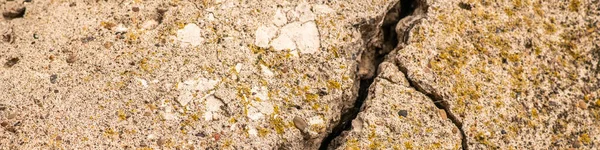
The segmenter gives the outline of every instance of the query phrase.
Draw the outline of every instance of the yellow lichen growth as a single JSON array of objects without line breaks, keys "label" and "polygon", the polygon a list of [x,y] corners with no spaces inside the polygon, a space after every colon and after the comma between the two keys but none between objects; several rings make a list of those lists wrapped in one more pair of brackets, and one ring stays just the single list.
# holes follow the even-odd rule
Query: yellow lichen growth
[{"label": "yellow lichen growth", "polygon": [[305,96],[306,101],[309,102],[315,102],[319,97],[319,95],[318,94],[306,93]]},{"label": "yellow lichen growth", "polygon": [[579,11],[579,7],[581,4],[580,0],[571,0],[569,6],[569,10],[573,12],[577,12]]},{"label": "yellow lichen growth", "polygon": [[358,140],[355,138],[351,139],[346,142],[346,148],[344,149],[349,150],[360,150],[360,148],[358,146]]},{"label": "yellow lichen growth", "polygon": [[105,136],[112,136],[117,134],[118,133],[111,128],[109,128],[105,130],[104,133]]},{"label": "yellow lichen growth", "polygon": [[268,133],[269,135],[270,131],[264,128],[260,128],[259,126],[258,131],[258,133],[260,137],[265,137]]},{"label": "yellow lichen growth", "polygon": [[533,9],[535,13],[539,16],[544,16],[544,12],[541,7],[542,7],[541,2],[539,2],[535,4],[534,5]]},{"label": "yellow lichen growth", "polygon": [[404,142],[404,147],[407,149],[413,149],[413,145],[412,142],[408,141],[406,142]]},{"label": "yellow lichen growth", "polygon": [[118,110],[117,113],[117,115],[120,121],[122,120],[126,120],[126,115],[124,111],[122,110]]},{"label": "yellow lichen growth", "polygon": [[547,22],[544,23],[544,28],[547,34],[551,34],[555,33],[557,29],[555,25],[551,23]]},{"label": "yellow lichen growth", "polygon": [[591,141],[591,139],[587,133],[583,133],[585,134],[581,134],[579,137],[579,141],[580,141],[585,144],[589,144]]},{"label": "yellow lichen growth", "polygon": [[107,29],[110,29],[116,26],[114,23],[102,21],[100,24],[101,26]]},{"label": "yellow lichen growth", "polygon": [[282,134],[284,133],[285,125],[283,121],[280,117],[274,117],[274,115],[271,115],[270,120],[270,125],[275,128],[276,133],[278,134]]},{"label": "yellow lichen growth", "polygon": [[328,88],[331,89],[341,89],[341,84],[338,82],[334,80],[329,80],[328,83]]}]

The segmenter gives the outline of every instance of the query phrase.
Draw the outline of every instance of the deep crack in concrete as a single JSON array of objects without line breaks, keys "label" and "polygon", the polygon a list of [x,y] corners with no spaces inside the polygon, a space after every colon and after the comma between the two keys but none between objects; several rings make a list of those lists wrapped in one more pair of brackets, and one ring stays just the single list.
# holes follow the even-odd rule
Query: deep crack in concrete
[{"label": "deep crack in concrete", "polygon": [[[405,45],[408,41],[408,34],[415,23],[405,21],[410,19],[415,20],[416,16],[426,13],[427,9],[425,2],[417,0],[401,0],[395,4],[383,15],[374,20],[372,20],[361,23],[360,28],[361,33],[365,46],[365,51],[362,53],[357,75],[360,80],[360,87],[353,108],[342,114],[340,121],[332,130],[332,131],[322,142],[319,149],[326,150],[330,145],[332,141],[342,134],[342,132],[350,130],[352,121],[356,118],[360,110],[368,96],[368,91],[376,76],[377,68],[384,60],[387,54],[394,50],[402,50],[403,47],[397,48],[400,44]],[[405,77],[409,82],[410,86],[430,98],[438,109],[443,109],[451,121],[459,130],[461,134],[461,143],[464,150],[468,149],[467,144],[466,136],[462,128],[462,124],[454,114],[449,109],[449,105],[438,93],[425,91],[421,85],[411,79],[408,75],[408,69],[400,63],[396,64],[405,75]],[[398,23],[405,23],[404,27],[401,31],[406,33],[400,34],[404,37],[397,37],[397,27]],[[373,39],[382,38],[379,40],[373,40]],[[335,145],[336,148],[340,145]]]}]

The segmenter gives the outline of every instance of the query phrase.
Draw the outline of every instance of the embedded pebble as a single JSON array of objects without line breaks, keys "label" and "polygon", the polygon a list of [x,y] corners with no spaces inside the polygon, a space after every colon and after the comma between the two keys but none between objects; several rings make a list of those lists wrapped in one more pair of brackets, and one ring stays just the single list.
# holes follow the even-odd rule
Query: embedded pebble
[{"label": "embedded pebble", "polygon": [[177,88],[180,92],[179,96],[178,96],[177,100],[182,106],[186,106],[189,102],[193,100],[194,96],[192,95],[197,94],[203,94],[203,92],[214,89],[214,88],[219,82],[219,80],[214,80],[203,78],[198,78],[200,79],[192,80],[186,80],[185,82],[179,83]]},{"label": "embedded pebble", "polygon": [[166,143],[166,140],[163,138],[161,138],[157,140],[157,144],[160,148],[161,147]]},{"label": "embedded pebble", "polygon": [[154,20],[151,19],[146,21],[142,24],[142,28],[144,29],[149,30],[156,28],[158,26],[158,22]]},{"label": "embedded pebble", "polygon": [[113,30],[117,33],[124,33],[128,31],[128,28],[124,26],[126,25],[120,24],[116,25],[118,26],[113,27]]},{"label": "embedded pebble", "polygon": [[58,75],[54,74],[50,76],[50,81],[52,84],[56,83],[57,76]]},{"label": "embedded pebble", "polygon": [[73,54],[71,54],[67,57],[66,62],[69,63],[73,63],[77,61],[78,60],[77,55]]},{"label": "embedded pebble", "polygon": [[408,113],[408,111],[406,110],[400,110],[398,113],[398,115],[403,117],[407,117]]},{"label": "embedded pebble", "polygon": [[207,121],[213,120],[216,111],[217,111],[221,110],[221,106],[225,105],[220,101],[220,100],[215,97],[211,95],[206,98],[206,110],[204,114],[204,118],[206,122]]},{"label": "embedded pebble", "polygon": [[17,64],[20,60],[20,59],[16,57],[14,58],[9,59],[5,62],[4,66],[7,67],[11,67]]},{"label": "embedded pebble", "polygon": [[177,40],[181,42],[181,46],[183,47],[190,46],[194,47],[198,46],[202,44],[204,40],[201,36],[201,31],[200,27],[195,24],[191,23],[186,25],[185,24],[184,28],[177,31]]},{"label": "embedded pebble", "polygon": [[26,9],[24,6],[14,3],[5,4],[7,5],[7,7],[2,13],[3,17],[10,19],[18,18],[22,18],[24,16]]},{"label": "embedded pebble", "polygon": [[7,119],[12,119],[16,117],[18,115],[15,113],[11,113],[13,114],[9,114],[7,117]]},{"label": "embedded pebble", "polygon": [[578,106],[579,108],[584,110],[588,108],[586,107],[588,107],[586,102],[582,100],[581,99],[578,103]]},{"label": "embedded pebble", "polygon": [[446,120],[447,119],[447,115],[445,111],[446,110],[440,109],[438,109],[438,112],[440,116],[442,119],[442,120]]},{"label": "embedded pebble", "polygon": [[305,131],[308,126],[308,125],[305,120],[297,116],[293,118],[293,120],[294,126],[302,132],[306,132]]}]

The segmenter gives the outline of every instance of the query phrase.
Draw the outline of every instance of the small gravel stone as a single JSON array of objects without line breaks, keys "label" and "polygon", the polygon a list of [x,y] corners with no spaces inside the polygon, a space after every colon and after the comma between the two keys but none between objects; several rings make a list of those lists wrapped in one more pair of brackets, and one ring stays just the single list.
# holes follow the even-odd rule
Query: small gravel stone
[{"label": "small gravel stone", "polygon": [[19,62],[20,59],[16,57],[14,58],[8,59],[5,63],[5,67],[11,67],[15,65]]},{"label": "small gravel stone", "polygon": [[137,12],[140,10],[139,7],[132,7],[132,11]]},{"label": "small gravel stone", "polygon": [[15,113],[13,113],[9,115],[8,114],[7,119],[11,119],[16,118],[17,114]]},{"label": "small gravel stone", "polygon": [[196,133],[195,136],[200,137],[205,137],[206,135],[204,133],[200,132],[198,133]]},{"label": "small gravel stone", "polygon": [[58,75],[54,74],[50,76],[50,82],[53,84],[57,83],[56,82],[57,76]]},{"label": "small gravel stone", "polygon": [[308,125],[305,120],[301,118],[296,116],[296,117],[293,118],[293,122],[295,127],[297,128],[302,132],[306,131],[305,130],[308,126]]},{"label": "small gravel stone", "polygon": [[220,139],[220,134],[218,133],[214,133],[214,136],[213,134],[215,141],[219,141]]},{"label": "small gravel stone", "polygon": [[166,143],[166,140],[162,138],[161,138],[157,140],[157,144],[160,148],[161,147]]},{"label": "small gravel stone", "polygon": [[588,108],[586,107],[588,107],[586,102],[582,100],[581,99],[578,103],[578,107],[584,110]]},{"label": "small gravel stone", "polygon": [[398,113],[399,116],[407,117],[408,113],[408,111],[406,110],[400,110]]},{"label": "small gravel stone", "polygon": [[441,118],[443,119],[441,120],[446,120],[447,119],[447,115],[445,111],[446,110],[440,109],[438,109],[438,113],[439,113]]},{"label": "small gravel stone", "polygon": [[9,127],[5,129],[10,132],[16,133],[16,128],[13,127]]},{"label": "small gravel stone", "polygon": [[78,60],[77,56],[75,54],[71,54],[71,56],[70,54],[66,60],[67,63],[73,63]]},{"label": "small gravel stone", "polygon": [[13,6],[3,11],[2,16],[3,14],[3,17],[10,19],[18,18],[22,18],[24,16],[26,9],[24,6],[16,5]]},{"label": "small gravel stone", "polygon": [[8,126],[9,123],[5,121],[1,123],[0,122],[0,126],[4,127]]}]

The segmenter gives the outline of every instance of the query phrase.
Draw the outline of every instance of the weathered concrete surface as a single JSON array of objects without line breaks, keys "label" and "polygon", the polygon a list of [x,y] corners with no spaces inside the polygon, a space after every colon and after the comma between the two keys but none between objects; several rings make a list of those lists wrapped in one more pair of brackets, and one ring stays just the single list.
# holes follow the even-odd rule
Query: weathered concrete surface
[{"label": "weathered concrete surface", "polygon": [[395,64],[388,62],[383,62],[379,67],[379,74],[372,85],[369,91],[369,96],[357,117],[352,123],[352,129],[340,136],[334,144],[339,149],[353,150],[356,149],[423,149],[461,149],[461,135],[457,126],[455,126],[447,116],[443,109],[438,109],[430,98],[410,86],[409,82]]},{"label": "weathered concrete surface", "polygon": [[589,149],[598,147],[600,143],[600,91],[599,87],[600,71],[599,63],[600,57],[600,3],[596,0],[542,1],[532,0],[494,1],[438,1],[430,2],[426,19],[412,30],[408,46],[400,50],[395,56],[400,67],[407,72],[409,79],[422,88],[422,92],[434,95],[436,101],[443,101],[451,115],[455,116],[465,133],[469,149],[555,149],[578,148]]},{"label": "weathered concrete surface", "polygon": [[[366,44],[357,27],[386,11],[384,7],[396,1],[320,1],[178,0],[163,2],[132,0],[84,1],[49,0],[7,1],[0,1],[0,119],[0,149],[48,149],[55,148],[78,149],[127,149],[131,148],[176,149],[209,148],[228,149],[261,148],[315,149],[340,119],[340,114],[352,106],[357,93],[356,60]],[[536,0],[484,1],[463,0],[429,1],[424,18],[410,30],[407,42],[387,55],[366,103],[351,129],[336,140],[331,148],[426,148],[461,149],[459,128],[465,133],[466,149],[562,149],[571,148],[594,149],[600,142],[600,65],[600,2],[596,0]],[[309,128],[299,130],[292,120],[300,120]]]},{"label": "weathered concrete surface", "polygon": [[[278,148],[301,149],[315,149],[331,127],[337,124],[342,111],[352,106],[356,89],[355,80],[356,57],[360,49],[360,35],[352,24],[380,12],[386,1],[328,1],[324,0],[308,2],[276,0],[272,1],[238,0],[175,0],[162,2],[133,0],[73,1],[58,0],[8,1],[4,0],[0,2],[1,11],[15,14],[0,18],[0,61],[2,65],[0,69],[0,148],[5,149],[48,149],[55,148],[78,149],[179,148],[188,149],[195,148],[242,149],[249,148],[272,149]],[[291,121],[296,117],[303,118],[309,126],[310,139],[305,139]],[[18,16],[20,7],[26,8],[24,15]]]}]

